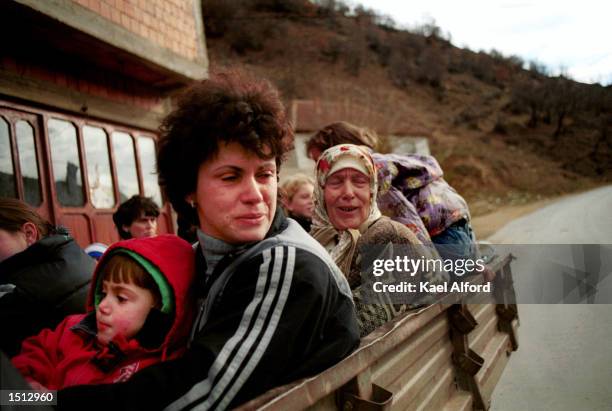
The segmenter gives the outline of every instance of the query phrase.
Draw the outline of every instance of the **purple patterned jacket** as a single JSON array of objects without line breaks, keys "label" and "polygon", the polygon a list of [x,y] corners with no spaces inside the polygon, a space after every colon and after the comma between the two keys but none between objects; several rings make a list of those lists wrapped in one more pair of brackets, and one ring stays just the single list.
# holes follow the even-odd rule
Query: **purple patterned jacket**
[{"label": "purple patterned jacket", "polygon": [[378,171],[378,181],[379,187],[377,203],[381,212],[392,219],[405,225],[412,230],[421,241],[429,243],[432,237],[446,230],[449,226],[463,218],[470,220],[469,210],[466,201],[443,178],[443,172],[437,160],[431,156],[411,154],[389,154],[371,153]]}]

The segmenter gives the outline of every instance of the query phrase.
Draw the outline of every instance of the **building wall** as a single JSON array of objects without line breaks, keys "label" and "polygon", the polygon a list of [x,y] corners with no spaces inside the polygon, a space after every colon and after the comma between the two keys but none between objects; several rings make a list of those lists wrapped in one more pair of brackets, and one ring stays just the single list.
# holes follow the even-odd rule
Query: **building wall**
[{"label": "building wall", "polygon": [[58,109],[151,130],[157,129],[160,118],[166,114],[170,105],[169,96],[193,81],[206,77],[208,69],[200,0],[8,0],[0,3],[0,33],[7,41],[0,57],[0,94]]},{"label": "building wall", "polygon": [[131,32],[149,40],[162,47],[166,48],[191,60],[196,60],[198,56],[198,42],[197,29],[199,25],[193,9],[199,5],[199,1],[187,0],[69,0],[94,12]]},{"label": "building wall", "polygon": [[[0,123],[4,131],[0,138],[4,156],[0,156],[0,168],[13,183],[9,194],[26,201],[51,222],[66,226],[81,246],[98,241],[110,243],[118,239],[112,221],[112,214],[127,194],[121,187],[127,177],[137,176],[130,194],[150,195],[158,187],[155,175],[154,141],[161,119],[169,112],[172,97],[192,82],[207,77],[208,67],[200,0],[0,0],[0,37],[4,38],[0,55]],[[170,205],[165,202],[159,222],[159,232],[174,232],[176,225]],[[111,201],[100,202],[98,194],[103,180]],[[33,170],[37,170],[38,197],[28,196],[32,189]],[[79,192],[78,199],[66,198],[66,185]],[[70,165],[73,174],[61,172]],[[74,156],[65,159],[65,152]]]},{"label": "building wall", "polygon": [[306,142],[321,128],[336,121],[347,121],[359,126],[364,126],[376,131],[379,137],[386,140],[385,152],[430,155],[428,138],[419,134],[418,130],[412,135],[400,134],[391,134],[385,130],[384,119],[379,118],[370,110],[366,107],[352,104],[348,101],[341,103],[333,101],[311,100],[293,100],[291,104],[290,115],[296,131],[294,145],[294,150],[289,153],[281,171],[281,181],[297,172],[314,175],[315,162],[309,158],[306,149]]},{"label": "building wall", "polygon": [[383,134],[430,135],[431,131],[420,120],[417,113],[409,107],[394,107],[394,117],[390,120],[388,113],[385,113],[373,101],[365,104],[347,99],[339,101],[316,100],[292,100],[290,108],[290,116],[297,132],[313,132],[331,123],[338,121],[346,121],[362,127],[367,127]]},{"label": "building wall", "polygon": [[0,59],[0,69],[23,78],[37,79],[61,88],[69,89],[78,92],[141,108],[145,110],[161,111],[162,99],[160,93],[150,87],[92,67],[72,67],[64,65],[57,61],[52,61],[34,58],[26,59],[4,54]]}]

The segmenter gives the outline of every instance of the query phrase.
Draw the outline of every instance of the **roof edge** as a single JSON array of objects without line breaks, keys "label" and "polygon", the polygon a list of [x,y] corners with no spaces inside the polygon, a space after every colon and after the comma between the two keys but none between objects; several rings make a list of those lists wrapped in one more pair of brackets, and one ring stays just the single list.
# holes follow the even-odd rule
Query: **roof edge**
[{"label": "roof edge", "polygon": [[200,0],[194,0],[194,13],[198,34],[198,57],[195,61],[186,58],[170,50],[155,44],[149,40],[134,33],[75,3],[58,0],[13,0],[14,2],[43,14],[66,25],[136,57],[188,81],[199,80],[208,77],[208,65],[201,12]]}]

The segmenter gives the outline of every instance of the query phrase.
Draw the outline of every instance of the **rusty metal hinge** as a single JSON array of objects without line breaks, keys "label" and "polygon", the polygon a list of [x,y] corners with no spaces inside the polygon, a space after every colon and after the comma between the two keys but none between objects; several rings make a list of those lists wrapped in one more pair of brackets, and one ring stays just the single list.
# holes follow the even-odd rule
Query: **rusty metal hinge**
[{"label": "rusty metal hinge", "polygon": [[469,348],[467,352],[455,353],[453,355],[453,361],[461,370],[465,371],[468,375],[474,376],[481,368],[484,364],[484,359],[474,351]]},{"label": "rusty metal hinge", "polygon": [[362,398],[355,394],[347,390],[343,389],[340,390],[338,399],[340,408],[343,411],[378,411],[391,409],[390,408],[393,397],[393,393],[375,384],[372,384],[372,394],[370,399]]},{"label": "rusty metal hinge", "polygon": [[449,308],[447,312],[450,324],[461,334],[468,334],[477,326],[478,322],[466,306],[457,304],[455,304]]}]

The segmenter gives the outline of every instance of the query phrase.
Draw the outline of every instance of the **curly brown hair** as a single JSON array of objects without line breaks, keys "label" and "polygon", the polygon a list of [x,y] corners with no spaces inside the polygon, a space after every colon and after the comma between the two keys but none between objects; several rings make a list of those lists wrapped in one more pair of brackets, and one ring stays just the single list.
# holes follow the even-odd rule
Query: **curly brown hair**
[{"label": "curly brown hair", "polygon": [[177,107],[163,121],[160,128],[161,136],[158,147],[157,160],[159,175],[159,182],[177,213],[197,224],[197,213],[187,204],[185,197],[196,190],[198,172],[200,165],[216,155],[221,144],[238,143],[246,150],[255,153],[258,157],[266,159],[275,158],[279,167],[286,152],[293,148],[293,132],[277,90],[268,80],[257,79],[240,71],[232,70],[195,83],[178,98]]},{"label": "curly brown hair", "polygon": [[327,125],[314,134],[306,143],[306,149],[308,153],[315,148],[322,152],[333,146],[341,144],[347,144],[364,145],[372,149],[374,149],[378,143],[378,138],[375,132],[366,128],[359,127],[347,122],[341,121]]}]

